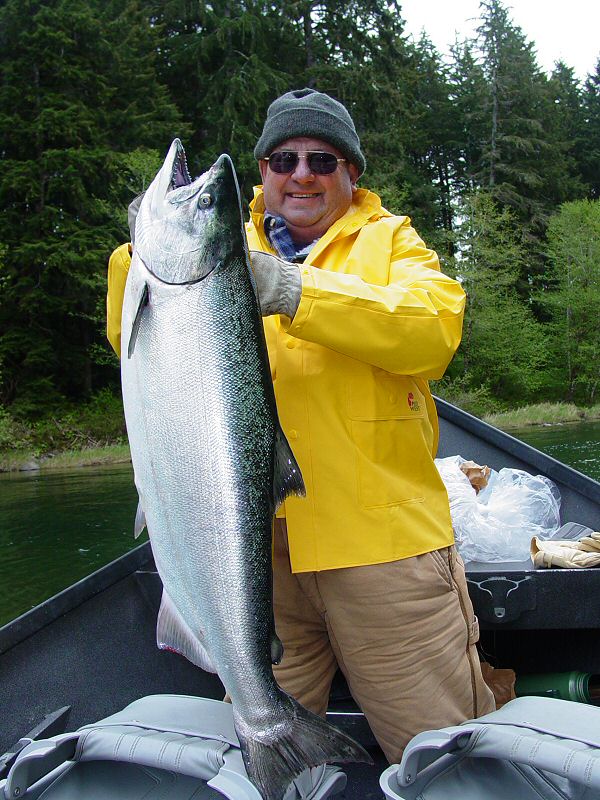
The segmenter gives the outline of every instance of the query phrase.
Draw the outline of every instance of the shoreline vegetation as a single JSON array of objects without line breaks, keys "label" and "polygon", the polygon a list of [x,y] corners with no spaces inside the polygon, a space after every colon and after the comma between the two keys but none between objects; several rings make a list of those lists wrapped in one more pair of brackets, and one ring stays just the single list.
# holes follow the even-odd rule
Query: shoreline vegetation
[{"label": "shoreline vegetation", "polygon": [[524,406],[514,409],[496,413],[487,414],[482,417],[485,422],[506,431],[534,426],[562,425],[564,424],[600,420],[600,403],[585,409],[570,403],[555,403],[545,402],[537,404]]},{"label": "shoreline vegetation", "polygon": [[0,472],[23,472],[57,470],[125,463],[131,462],[130,452],[128,444],[119,443],[102,445],[97,447],[86,447],[38,456],[30,451],[0,451]]},{"label": "shoreline vegetation", "polygon": [[[120,435],[115,442],[92,443],[92,437],[88,435],[88,442],[73,446],[56,447],[56,443],[51,437],[46,446],[41,442],[34,450],[30,447],[6,447],[7,441],[0,449],[0,472],[44,471],[125,463],[131,462],[129,447]],[[529,405],[506,411],[482,415],[482,419],[486,422],[508,432],[529,427],[562,425],[590,421],[600,420],[600,403],[588,408],[582,408],[570,403],[544,403]]]}]

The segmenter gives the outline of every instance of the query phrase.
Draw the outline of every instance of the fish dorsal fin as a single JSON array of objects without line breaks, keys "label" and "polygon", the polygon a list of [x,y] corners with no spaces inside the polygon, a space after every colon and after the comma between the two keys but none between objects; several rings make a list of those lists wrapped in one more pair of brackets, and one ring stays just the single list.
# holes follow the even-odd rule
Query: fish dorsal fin
[{"label": "fish dorsal fin", "polygon": [[147,283],[144,283],[140,296],[136,312],[132,326],[128,346],[128,358],[131,358],[133,354],[141,323],[143,312],[149,301],[149,288]]},{"label": "fish dorsal fin", "polygon": [[217,673],[203,640],[194,634],[189,626],[184,620],[167,592],[163,590],[162,598],[157,620],[156,638],[159,649],[177,652],[187,658],[192,663],[208,672]]},{"label": "fish dorsal fin", "polygon": [[138,503],[135,519],[134,526],[134,538],[137,539],[147,525],[146,522],[145,513],[140,499]]},{"label": "fish dorsal fin", "polygon": [[275,440],[274,478],[273,489],[273,497],[276,510],[287,497],[292,494],[305,496],[306,492],[301,472],[288,442],[280,426],[278,424]]}]

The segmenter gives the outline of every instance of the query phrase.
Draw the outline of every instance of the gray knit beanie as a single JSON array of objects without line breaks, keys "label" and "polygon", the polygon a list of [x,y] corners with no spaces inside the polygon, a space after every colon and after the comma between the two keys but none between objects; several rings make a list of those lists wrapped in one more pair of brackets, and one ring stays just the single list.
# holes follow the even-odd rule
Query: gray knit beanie
[{"label": "gray knit beanie", "polygon": [[272,102],[268,109],[263,132],[256,145],[254,155],[257,160],[267,157],[280,142],[296,137],[312,137],[324,140],[334,146],[352,163],[359,169],[359,175],[364,172],[366,165],[365,158],[360,148],[360,142],[353,122],[347,110],[342,104],[325,94],[306,88],[286,93]]}]

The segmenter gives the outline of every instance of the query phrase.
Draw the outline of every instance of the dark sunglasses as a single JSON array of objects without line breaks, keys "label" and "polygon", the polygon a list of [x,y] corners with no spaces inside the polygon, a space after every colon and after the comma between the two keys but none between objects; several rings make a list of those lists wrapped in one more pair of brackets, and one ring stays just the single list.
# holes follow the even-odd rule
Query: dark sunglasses
[{"label": "dark sunglasses", "polygon": [[293,172],[296,168],[299,162],[300,158],[306,158],[310,171],[315,174],[320,175],[325,175],[332,174],[337,169],[338,164],[346,162],[348,159],[341,158],[337,158],[334,154],[320,151],[308,151],[304,152],[290,151],[276,151],[268,157],[264,158],[268,163],[271,170],[278,174],[288,174]]}]

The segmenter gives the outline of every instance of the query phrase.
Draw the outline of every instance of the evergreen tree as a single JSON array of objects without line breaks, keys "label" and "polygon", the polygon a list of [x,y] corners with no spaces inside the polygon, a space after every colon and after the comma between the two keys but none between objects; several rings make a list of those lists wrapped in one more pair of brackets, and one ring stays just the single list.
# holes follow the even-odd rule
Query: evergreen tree
[{"label": "evergreen tree", "polygon": [[501,0],[481,0],[482,15],[478,43],[483,56],[483,67],[488,89],[486,108],[488,130],[484,141],[478,176],[480,185],[488,189],[495,200],[502,206],[511,208],[519,220],[524,223],[532,236],[539,237],[544,223],[543,197],[544,179],[542,170],[551,152],[551,145],[543,126],[544,90],[544,78],[537,65],[533,44],[527,41],[520,28],[513,24]]},{"label": "evergreen tree", "polygon": [[548,161],[544,177],[548,205],[554,208],[564,202],[584,195],[585,189],[580,176],[580,164],[583,141],[584,118],[580,86],[574,75],[574,70],[561,61],[557,61],[547,87],[548,96],[545,127],[553,143],[553,157]]},{"label": "evergreen tree", "polygon": [[454,148],[456,152],[454,189],[457,196],[475,190],[479,185],[478,176],[481,169],[483,146],[490,130],[486,108],[488,101],[488,88],[483,69],[476,55],[474,42],[467,40],[463,42],[457,41],[451,50],[452,56],[449,74],[449,98],[455,111],[458,123]]},{"label": "evergreen tree", "polygon": [[416,45],[417,79],[413,101],[413,117],[412,134],[409,141],[410,153],[420,176],[422,185],[431,187],[436,193],[435,197],[436,205],[433,221],[437,230],[442,229],[446,234],[446,248],[451,255],[453,246],[451,234],[453,230],[457,185],[462,172],[463,132],[459,107],[453,103],[450,70],[442,61],[441,56],[424,33]]},{"label": "evergreen tree", "polygon": [[191,130],[190,140],[186,143],[192,170],[198,173],[206,169],[220,153],[227,152],[232,156],[246,197],[259,176],[252,152],[261,131],[267,106],[278,95],[295,84],[294,76],[302,73],[301,38],[292,18],[283,13],[282,4],[251,0],[240,4],[230,0],[218,0],[210,4],[191,3],[186,0],[173,0],[167,3],[157,2],[151,7],[152,24],[160,26],[164,33],[160,49],[162,60],[161,74]]},{"label": "evergreen tree", "polygon": [[130,174],[123,151],[168,141],[172,129],[178,125],[178,114],[153,76],[157,39],[134,5],[126,5],[108,26],[99,10],[80,0],[8,0],[0,10],[0,63],[4,77],[0,91],[0,133],[3,143],[0,188],[0,241],[7,246],[0,303],[0,362],[2,366],[2,403],[12,403],[14,412],[30,413],[63,397],[77,398],[87,394],[107,375],[92,362],[91,349],[101,343],[103,323],[99,313],[105,288],[106,261],[114,245],[126,238],[125,209],[133,194],[127,185]]},{"label": "evergreen tree", "polygon": [[600,58],[599,58],[594,72],[586,78],[583,96],[583,109],[584,119],[582,141],[580,152],[580,159],[583,182],[589,187],[590,196],[595,199],[600,199]]},{"label": "evergreen tree", "polygon": [[542,284],[544,268],[544,239],[547,222],[557,203],[581,195],[582,189],[577,177],[574,159],[574,144],[566,138],[571,132],[565,120],[570,104],[576,101],[573,84],[564,68],[559,70],[551,84],[538,67],[533,44],[527,40],[520,29],[512,23],[502,0],[481,0],[482,20],[478,32],[478,43],[483,59],[482,64],[488,88],[488,94],[485,108],[489,127],[483,146],[477,178],[481,186],[487,188],[499,206],[511,209],[520,228],[529,256],[523,266],[518,286],[522,301],[528,305],[536,288]]},{"label": "evergreen tree", "polygon": [[530,397],[542,382],[541,369],[545,361],[546,346],[543,331],[531,312],[520,300],[517,290],[518,279],[526,256],[512,212],[499,208],[489,191],[481,190],[466,196],[461,207],[462,222],[458,230],[457,241],[458,251],[457,272],[467,294],[467,302],[463,338],[458,355],[451,367],[450,376],[462,375],[465,385],[473,389],[488,387],[494,397],[510,400]]}]

